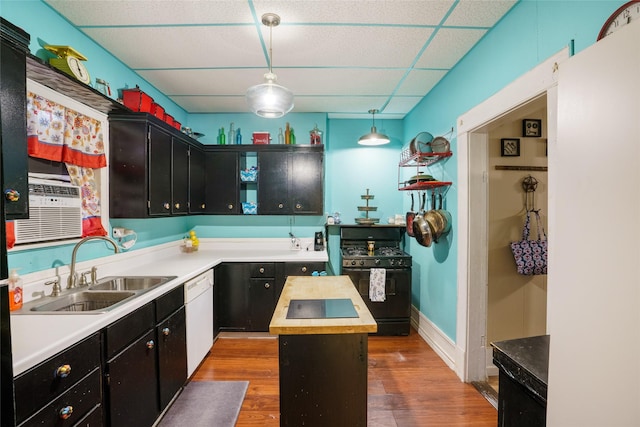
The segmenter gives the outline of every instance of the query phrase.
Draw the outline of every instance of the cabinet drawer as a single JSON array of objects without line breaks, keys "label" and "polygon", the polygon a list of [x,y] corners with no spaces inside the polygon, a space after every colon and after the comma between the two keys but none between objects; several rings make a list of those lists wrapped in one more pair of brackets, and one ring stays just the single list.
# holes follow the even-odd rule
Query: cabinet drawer
[{"label": "cabinet drawer", "polygon": [[[18,426],[23,427],[37,426],[40,427],[57,427],[72,426],[97,405],[101,404],[102,400],[101,387],[101,370],[98,368],[68,390],[40,410],[32,417]],[[65,420],[62,414],[65,409],[71,409],[72,411]]]},{"label": "cabinet drawer", "polygon": [[275,277],[275,263],[249,263],[249,269],[251,278],[268,277]]},{"label": "cabinet drawer", "polygon": [[81,419],[78,423],[73,426],[75,427],[102,427],[105,425],[103,411],[103,405],[98,405]]},{"label": "cabinet drawer", "polygon": [[110,358],[141,335],[154,327],[155,323],[155,307],[152,301],[149,303],[110,325],[106,329],[106,335],[105,337],[107,358]]},{"label": "cabinet drawer", "polygon": [[289,276],[309,276],[315,271],[320,272],[326,270],[326,264],[323,262],[294,263],[293,263],[289,262],[285,264],[285,279]]},{"label": "cabinet drawer", "polygon": [[163,320],[168,316],[184,305],[184,289],[183,285],[182,285],[156,299],[156,318],[157,322],[161,322]]},{"label": "cabinet drawer", "polygon": [[[67,390],[94,369],[100,366],[100,333],[97,333],[20,375],[15,380],[16,418],[19,424],[45,405]],[[71,368],[69,374],[63,377],[64,373],[57,369],[66,365]]]}]

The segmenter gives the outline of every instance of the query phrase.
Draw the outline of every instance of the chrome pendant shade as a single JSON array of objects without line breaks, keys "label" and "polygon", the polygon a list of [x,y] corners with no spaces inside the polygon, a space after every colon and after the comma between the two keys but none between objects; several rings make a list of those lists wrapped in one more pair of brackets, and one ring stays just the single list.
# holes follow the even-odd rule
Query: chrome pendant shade
[{"label": "chrome pendant shade", "polygon": [[372,109],[367,112],[373,115],[373,121],[371,129],[371,132],[360,137],[357,144],[371,146],[383,145],[389,143],[390,139],[387,135],[383,134],[377,132],[375,125],[375,115],[379,111],[376,109]]},{"label": "chrome pendant shade", "polygon": [[251,87],[246,91],[246,99],[249,107],[252,112],[261,117],[268,118],[278,118],[284,116],[293,109],[294,103],[294,95],[290,90],[276,83],[277,77],[272,71],[272,28],[280,24],[280,18],[277,14],[267,13],[262,16],[262,23],[269,28],[270,33],[269,46],[269,72],[264,74],[265,82]]}]

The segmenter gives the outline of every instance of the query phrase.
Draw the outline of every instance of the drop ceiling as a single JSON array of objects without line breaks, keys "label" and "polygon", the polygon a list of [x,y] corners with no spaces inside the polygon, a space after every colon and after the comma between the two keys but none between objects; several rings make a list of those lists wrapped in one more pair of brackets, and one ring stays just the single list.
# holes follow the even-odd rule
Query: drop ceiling
[{"label": "drop ceiling", "polygon": [[510,9],[518,1],[448,0],[184,0],[110,0],[45,0],[52,8],[189,113],[229,113],[248,112],[244,95],[248,87],[262,82],[269,67],[269,29],[260,22],[262,14],[272,12],[281,16],[281,22],[272,32],[273,72],[278,75],[278,83],[295,92],[295,113],[322,112],[333,118],[369,118],[368,109],[379,109],[381,118],[403,118]]}]

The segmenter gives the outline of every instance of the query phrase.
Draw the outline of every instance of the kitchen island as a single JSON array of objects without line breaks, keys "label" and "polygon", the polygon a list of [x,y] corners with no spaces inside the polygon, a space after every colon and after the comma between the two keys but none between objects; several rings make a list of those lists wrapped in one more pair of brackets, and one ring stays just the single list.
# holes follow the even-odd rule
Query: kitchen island
[{"label": "kitchen island", "polygon": [[354,427],[367,425],[367,386],[368,334],[377,332],[377,324],[348,276],[327,276],[311,277],[289,276],[277,305],[269,327],[270,333],[279,336],[280,426],[337,426]]}]

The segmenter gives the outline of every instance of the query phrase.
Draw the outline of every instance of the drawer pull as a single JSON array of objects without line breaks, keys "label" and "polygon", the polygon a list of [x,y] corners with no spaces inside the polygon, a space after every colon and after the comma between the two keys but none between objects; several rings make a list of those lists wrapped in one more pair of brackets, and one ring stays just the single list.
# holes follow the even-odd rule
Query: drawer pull
[{"label": "drawer pull", "polygon": [[259,270],[260,273],[263,274],[265,273],[265,268],[263,267],[262,266]]},{"label": "drawer pull", "polygon": [[169,210],[170,208],[170,204],[166,202],[163,204],[163,208],[166,210]]},{"label": "drawer pull", "polygon": [[303,266],[301,270],[304,274],[305,273],[307,272],[307,267],[305,266]]},{"label": "drawer pull", "polygon": [[227,206],[229,210],[232,210],[234,206],[233,204],[228,204],[228,206]]},{"label": "drawer pull", "polygon": [[63,420],[69,419],[71,416],[73,412],[73,407],[69,405],[60,409],[59,414],[59,418]]},{"label": "drawer pull", "polygon": [[149,340],[146,344],[146,347],[151,350],[152,348],[153,350],[155,346],[155,342],[153,340]]},{"label": "drawer pull", "polygon": [[180,203],[175,203],[175,207],[176,209],[180,209],[180,205],[181,207]]},{"label": "drawer pull", "polygon": [[61,378],[65,378],[70,375],[71,371],[71,366],[67,364],[60,366],[56,369],[55,374],[56,377]]},{"label": "drawer pull", "polygon": [[269,289],[270,288],[270,284],[269,283],[265,283],[264,285],[265,289]]},{"label": "drawer pull", "polygon": [[302,205],[298,203],[297,205],[296,203],[296,209],[300,210],[302,207]]},{"label": "drawer pull", "polygon": [[169,328],[163,328],[162,331],[163,335],[166,336],[170,335],[171,332]]},{"label": "drawer pull", "polygon": [[5,200],[9,202],[15,202],[19,201],[20,197],[20,193],[17,190],[13,189],[9,189],[5,190]]},{"label": "drawer pull", "polygon": [[283,203],[279,203],[278,206],[279,209],[282,209],[284,207]]}]

